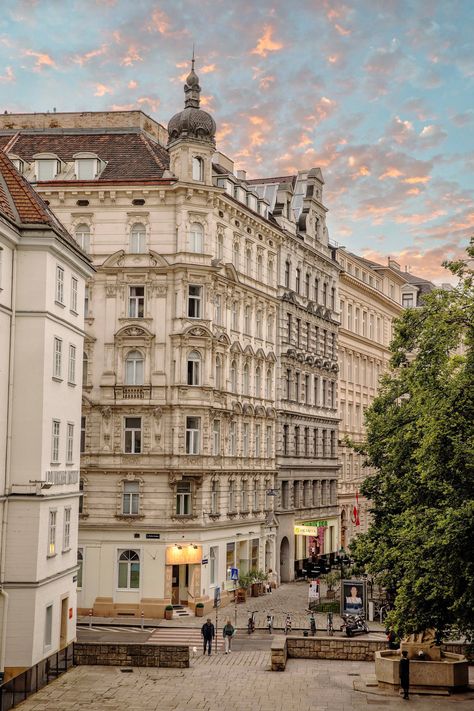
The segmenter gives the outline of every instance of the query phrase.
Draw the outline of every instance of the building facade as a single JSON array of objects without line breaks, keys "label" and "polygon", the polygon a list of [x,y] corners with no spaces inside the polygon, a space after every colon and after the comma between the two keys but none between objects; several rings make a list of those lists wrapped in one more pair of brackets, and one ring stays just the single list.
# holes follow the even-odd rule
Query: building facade
[{"label": "building facade", "polygon": [[0,529],[0,671],[8,678],[30,667],[72,642],[75,638],[77,551],[79,496],[81,392],[81,364],[84,336],[84,301],[85,281],[93,274],[89,260],[31,187],[17,172],[4,153],[0,151]]}]

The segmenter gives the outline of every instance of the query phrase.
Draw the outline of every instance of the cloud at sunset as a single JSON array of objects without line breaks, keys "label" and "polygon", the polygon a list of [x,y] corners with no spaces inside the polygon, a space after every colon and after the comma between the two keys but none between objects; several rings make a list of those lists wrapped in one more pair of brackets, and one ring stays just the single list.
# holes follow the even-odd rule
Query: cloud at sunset
[{"label": "cloud at sunset", "polygon": [[264,58],[268,55],[269,52],[275,52],[280,50],[283,48],[283,44],[273,39],[274,30],[272,26],[268,25],[263,27],[263,34],[259,38],[256,47],[252,50],[252,54],[256,54]]}]

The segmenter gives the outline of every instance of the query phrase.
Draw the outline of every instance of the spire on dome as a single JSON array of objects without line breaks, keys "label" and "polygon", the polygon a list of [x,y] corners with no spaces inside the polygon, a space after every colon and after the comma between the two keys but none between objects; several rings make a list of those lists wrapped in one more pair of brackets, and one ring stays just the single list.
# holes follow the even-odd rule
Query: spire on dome
[{"label": "spire on dome", "polygon": [[199,108],[200,104],[200,96],[201,88],[199,85],[199,78],[194,70],[195,61],[194,48],[193,44],[192,65],[191,71],[186,79],[186,82],[184,86],[185,98],[185,107]]}]

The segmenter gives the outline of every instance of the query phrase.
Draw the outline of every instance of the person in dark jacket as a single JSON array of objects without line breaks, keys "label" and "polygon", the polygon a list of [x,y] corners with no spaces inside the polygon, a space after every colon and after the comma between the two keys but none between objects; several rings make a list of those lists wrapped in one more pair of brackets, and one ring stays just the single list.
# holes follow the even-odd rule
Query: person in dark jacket
[{"label": "person in dark jacket", "polygon": [[403,699],[408,700],[409,684],[409,664],[408,654],[405,649],[402,653],[402,657],[399,663],[399,668],[400,684],[404,692]]},{"label": "person in dark jacket", "polygon": [[203,654],[207,653],[206,652],[206,647],[208,650],[208,654],[211,655],[212,640],[214,639],[215,635],[215,629],[209,617],[206,622],[201,628],[201,632],[203,639]]}]

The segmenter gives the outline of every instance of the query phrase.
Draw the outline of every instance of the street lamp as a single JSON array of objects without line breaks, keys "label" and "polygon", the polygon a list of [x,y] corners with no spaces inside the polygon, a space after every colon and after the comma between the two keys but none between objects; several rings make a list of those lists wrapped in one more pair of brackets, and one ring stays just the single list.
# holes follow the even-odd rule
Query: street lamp
[{"label": "street lamp", "polygon": [[341,546],[338,553],[338,561],[340,566],[340,570],[341,582],[344,577],[344,569],[343,564],[344,566],[345,551],[343,547]]}]

